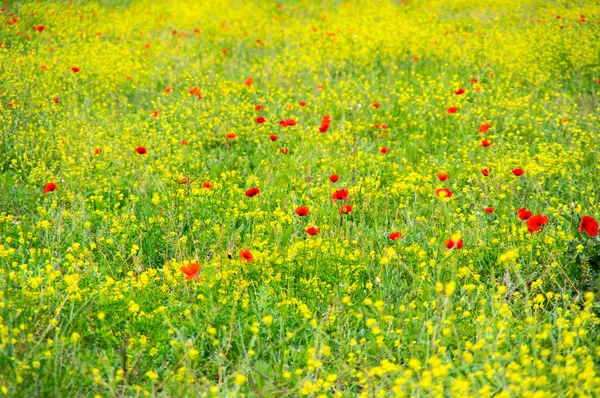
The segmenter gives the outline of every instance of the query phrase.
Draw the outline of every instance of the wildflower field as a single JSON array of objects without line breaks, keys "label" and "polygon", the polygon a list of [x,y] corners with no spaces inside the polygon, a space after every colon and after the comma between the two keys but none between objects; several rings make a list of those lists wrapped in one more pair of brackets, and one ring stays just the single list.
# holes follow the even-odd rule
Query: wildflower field
[{"label": "wildflower field", "polygon": [[258,1],[8,0],[0,8],[0,397],[69,396],[82,397],[205,396],[318,397],[359,396],[600,397],[600,244],[598,234],[600,187],[600,51],[600,4],[593,1],[531,0]]}]

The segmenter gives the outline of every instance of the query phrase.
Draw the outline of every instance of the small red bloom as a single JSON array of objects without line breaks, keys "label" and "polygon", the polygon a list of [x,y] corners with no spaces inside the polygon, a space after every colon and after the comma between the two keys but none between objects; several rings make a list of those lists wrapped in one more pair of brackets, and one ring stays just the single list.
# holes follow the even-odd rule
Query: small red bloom
[{"label": "small red bloom", "polygon": [[140,146],[140,147],[135,148],[135,150],[138,154],[143,155],[148,153],[145,147]]},{"label": "small red bloom", "polygon": [[347,214],[351,213],[353,209],[352,206],[348,205],[344,205],[339,208],[340,215],[341,214]]},{"label": "small red bloom", "polygon": [[392,240],[396,240],[400,238],[402,238],[402,234],[399,232],[393,232],[388,235],[388,239]]},{"label": "small red bloom", "polygon": [[306,216],[309,212],[309,208],[306,206],[300,206],[295,209],[295,213],[300,216]]},{"label": "small red bloom", "polygon": [[96,148],[94,151],[94,154],[97,155],[101,154],[104,151],[100,148]]},{"label": "small red bloom", "polygon": [[250,88],[253,82],[253,78],[247,78],[244,84],[245,84],[246,87]]},{"label": "small red bloom", "polygon": [[307,105],[306,101],[300,101],[299,104],[301,107],[305,107]]},{"label": "small red bloom", "polygon": [[168,87],[163,91],[167,94],[171,93],[172,91],[173,93],[173,89],[172,87]]},{"label": "small red bloom", "polygon": [[340,176],[336,174],[332,174],[331,176],[330,174],[329,180],[334,183],[338,181],[339,177]]},{"label": "small red bloom", "polygon": [[43,192],[44,195],[57,189],[58,189],[57,183],[51,182],[45,185]]},{"label": "small red bloom", "polygon": [[260,111],[264,109],[264,106],[262,104],[258,104],[260,105],[255,106],[255,110],[256,112]]},{"label": "small red bloom", "polygon": [[297,124],[295,120],[293,119],[288,119],[284,121],[285,123],[285,127],[290,126],[295,126]]},{"label": "small red bloom", "polygon": [[309,227],[306,231],[309,235],[314,236],[317,234],[320,234],[321,230],[321,229],[314,226],[310,227]]},{"label": "small red bloom", "polygon": [[151,112],[151,117],[156,118],[154,119],[158,118],[159,114],[159,111],[157,110],[153,110],[155,111]]},{"label": "small red bloom", "polygon": [[530,217],[526,222],[527,228],[528,226],[528,231],[531,233],[539,231],[543,225],[548,224],[548,217],[540,214]]},{"label": "small red bloom", "polygon": [[532,212],[527,210],[524,208],[520,208],[517,212],[518,216],[520,220],[525,220],[529,219],[532,215]]},{"label": "small red bloom", "polygon": [[202,184],[202,186],[203,188],[208,189],[212,189],[213,187],[213,185],[209,182],[207,181]]},{"label": "small red bloom", "polygon": [[384,147],[383,146],[380,150],[381,153],[385,153],[384,154],[389,152],[389,148]]},{"label": "small red bloom", "polygon": [[236,134],[234,133],[228,133],[227,135],[226,133],[226,138],[231,140],[236,139]]},{"label": "small red bloom", "polygon": [[180,270],[186,275],[185,278],[186,280],[190,280],[194,279],[199,280],[199,278],[198,273],[200,269],[200,264],[195,262],[190,264],[187,267],[185,266],[180,267]]},{"label": "small red bloom", "polygon": [[598,233],[598,222],[593,218],[589,216],[585,215],[584,215],[581,220],[580,226],[579,228],[579,232],[583,232],[584,231],[589,235],[593,237],[595,237]]},{"label": "small red bloom", "polygon": [[266,120],[265,119],[263,116],[259,116],[261,117],[256,118],[256,123],[260,124],[265,123]]},{"label": "small red bloom", "polygon": [[478,79],[476,78],[472,78],[470,81],[470,82],[475,84],[478,83]]},{"label": "small red bloom", "polygon": [[436,189],[436,195],[441,198],[451,198],[452,196],[452,192],[448,189],[446,188]]},{"label": "small red bloom", "polygon": [[285,155],[289,153],[289,149],[287,148],[281,148],[281,153]]},{"label": "small red bloom", "polygon": [[81,72],[79,71],[81,70],[77,67],[72,67],[71,70],[75,73]]},{"label": "small red bloom", "polygon": [[55,97],[53,100],[54,103],[57,104],[60,102],[60,98],[59,97]]},{"label": "small red bloom", "polygon": [[447,113],[449,114],[453,114],[457,112],[458,110],[458,108],[456,107],[450,107],[447,109]]},{"label": "small red bloom", "polygon": [[336,202],[341,199],[342,200],[347,201],[350,199],[348,198],[349,192],[345,189],[340,189],[342,190],[337,190],[333,193],[332,198]]},{"label": "small red bloom", "polygon": [[491,124],[485,123],[480,125],[479,130],[480,133],[484,133],[488,132],[491,127]]},{"label": "small red bloom", "polygon": [[390,127],[388,125],[384,124],[382,124],[381,127],[383,129],[387,129]]},{"label": "small red bloom", "polygon": [[449,240],[445,242],[445,246],[449,249],[451,250],[454,249],[462,249],[463,245],[463,239],[461,238],[455,239],[457,238],[450,238]]},{"label": "small red bloom", "polygon": [[182,140],[181,142],[180,140],[180,145],[185,146],[189,145],[189,144],[186,140]]},{"label": "small red bloom", "polygon": [[489,176],[490,170],[486,168],[485,168],[481,170],[481,172],[483,175],[484,176]]},{"label": "small red bloom", "polygon": [[240,252],[240,258],[241,260],[246,262],[249,263],[253,261],[253,256],[249,249],[241,249]]},{"label": "small red bloom", "polygon": [[178,180],[178,184],[182,185],[187,184],[189,183],[189,179],[185,177],[182,178]]},{"label": "small red bloom", "polygon": [[245,196],[249,197],[253,197],[259,194],[260,194],[260,189],[256,187],[254,187],[249,189],[245,192]]},{"label": "small red bloom", "polygon": [[276,135],[270,135],[269,138],[271,141],[276,141],[278,138],[278,136]]},{"label": "small red bloom", "polygon": [[202,99],[201,91],[200,87],[196,86],[189,90],[188,93],[198,98],[198,99]]},{"label": "small red bloom", "polygon": [[440,181],[446,181],[448,179],[449,175],[445,173],[437,173],[436,176]]},{"label": "small red bloom", "polygon": [[457,95],[461,95],[465,93],[465,90],[462,88],[457,89],[459,90],[454,91],[454,94]]},{"label": "small red bloom", "polygon": [[493,145],[492,141],[485,139],[481,142],[482,147],[488,147],[492,145]]},{"label": "small red bloom", "polygon": [[515,168],[517,169],[513,169],[512,172],[515,176],[520,176],[524,174],[524,170],[523,170],[519,168]]},{"label": "small red bloom", "polygon": [[380,108],[381,104],[380,106],[380,103],[374,103],[372,106],[377,109]]},{"label": "small red bloom", "polygon": [[485,212],[490,213],[494,212],[495,208],[494,210],[494,207],[487,207],[483,210],[485,210]]}]

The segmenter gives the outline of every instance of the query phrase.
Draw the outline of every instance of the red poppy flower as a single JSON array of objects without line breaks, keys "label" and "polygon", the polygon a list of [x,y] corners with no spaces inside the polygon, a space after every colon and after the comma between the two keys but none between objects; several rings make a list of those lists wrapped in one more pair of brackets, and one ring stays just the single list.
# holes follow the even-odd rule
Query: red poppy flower
[{"label": "red poppy flower", "polygon": [[400,238],[402,238],[402,234],[399,232],[393,232],[388,235],[388,239],[392,240],[396,240]]},{"label": "red poppy flower", "polygon": [[173,93],[173,89],[172,87],[168,87],[163,91],[167,94],[171,93],[172,91]]},{"label": "red poppy flower", "polygon": [[326,132],[330,126],[331,122],[331,119],[329,115],[324,115],[322,119],[321,126],[319,127],[319,131],[322,133]]},{"label": "red poppy flower", "polygon": [[281,153],[285,155],[289,153],[289,149],[287,148],[281,148]]},{"label": "red poppy flower", "polygon": [[374,128],[377,129],[378,129],[382,126],[379,124],[374,124]]},{"label": "red poppy flower", "polygon": [[246,262],[249,263],[253,261],[253,256],[249,249],[241,249],[240,252],[240,258],[241,260]]},{"label": "red poppy flower", "polygon": [[449,114],[453,114],[457,112],[458,110],[458,108],[456,107],[450,107],[447,109],[447,113]]},{"label": "red poppy flower", "polygon": [[270,135],[269,138],[271,141],[276,141],[278,138],[278,136],[276,135]]},{"label": "red poppy flower", "polygon": [[288,119],[284,121],[285,123],[286,128],[288,126],[295,126],[297,124],[295,120],[293,119]]},{"label": "red poppy flower", "polygon": [[309,208],[306,206],[300,206],[295,209],[295,213],[300,216],[306,216],[309,212]]},{"label": "red poppy flower", "polygon": [[333,175],[330,175],[329,180],[334,183],[338,181],[339,179],[339,175],[335,174],[331,174]]},{"label": "red poppy flower", "polygon": [[593,218],[589,216],[585,215],[584,215],[581,220],[580,226],[579,228],[579,232],[583,232],[584,231],[589,235],[593,237],[595,237],[598,233],[598,222]]},{"label": "red poppy flower", "polygon": [[526,222],[527,228],[528,226],[528,231],[531,233],[539,231],[543,225],[548,224],[548,217],[540,214],[530,217]]},{"label": "red poppy flower", "polygon": [[60,102],[60,98],[59,97],[55,97],[53,100],[54,103],[57,104]]},{"label": "red poppy flower", "polygon": [[145,147],[140,146],[140,147],[135,148],[135,151],[139,154],[141,155],[146,154],[148,153]]},{"label": "red poppy flower", "polygon": [[475,84],[478,83],[478,79],[476,78],[472,78],[470,81],[470,82]]},{"label": "red poppy flower", "polygon": [[260,189],[256,187],[254,187],[249,189],[245,192],[245,196],[249,197],[253,197],[259,194],[260,194]]},{"label": "red poppy flower", "polygon": [[353,209],[352,206],[348,205],[344,205],[339,208],[340,215],[341,214],[347,214],[351,213]]},{"label": "red poppy flower", "polygon": [[196,86],[189,90],[188,93],[198,98],[198,99],[202,99],[203,98],[201,94],[201,90],[200,88]]},{"label": "red poppy flower", "polygon": [[314,226],[307,228],[306,231],[309,235],[314,236],[317,234],[320,234],[321,230],[321,229]]},{"label": "red poppy flower", "polygon": [[209,182],[207,181],[203,183],[202,187],[206,189],[212,189],[213,187],[213,185]]},{"label": "red poppy flower", "polygon": [[51,182],[45,185],[43,192],[44,195],[57,189],[58,189],[57,183]]},{"label": "red poppy flower", "polygon": [[255,106],[255,110],[256,112],[260,111],[264,109],[264,106],[262,104],[258,104],[260,105]]},{"label": "red poppy flower", "polygon": [[484,176],[489,176],[490,170],[486,168],[484,169],[482,169],[481,172]]},{"label": "red poppy flower", "polygon": [[226,133],[226,138],[231,140],[236,139],[236,134],[234,133],[228,133],[227,135]]},{"label": "red poppy flower", "polygon": [[337,190],[333,193],[332,198],[336,202],[341,199],[342,200],[347,201],[350,199],[348,198],[349,192],[345,189],[340,189],[342,190]]},{"label": "red poppy flower", "polygon": [[79,71],[81,70],[77,67],[72,67],[71,70],[75,73],[81,72]]},{"label": "red poppy flower", "polygon": [[189,144],[186,140],[182,140],[181,142],[180,140],[180,145],[185,146],[187,146]]},{"label": "red poppy flower", "polygon": [[479,132],[482,133],[487,133],[491,127],[491,124],[485,123],[486,124],[481,124],[479,128]]},{"label": "red poppy flower", "polygon": [[461,95],[465,93],[465,90],[462,88],[457,89],[459,90],[454,91],[454,94],[457,95]]},{"label": "red poppy flower", "polygon": [[155,111],[151,112],[151,117],[155,118],[156,119],[159,115],[159,111],[157,110],[153,110]]},{"label": "red poppy flower", "polygon": [[178,184],[182,185],[187,184],[189,183],[189,179],[185,177],[182,178],[178,180]]},{"label": "red poppy flower", "polygon": [[37,31],[40,33],[44,31],[45,30],[45,26],[41,25],[37,27]]},{"label": "red poppy flower", "polygon": [[380,150],[381,153],[385,153],[384,154],[389,152],[389,148],[384,147],[383,146]]},{"label": "red poppy flower", "polygon": [[252,79],[251,77],[246,79],[244,84],[245,84],[246,87],[250,88],[252,84],[253,80],[253,77]]},{"label": "red poppy flower", "polygon": [[380,106],[380,103],[374,103],[372,106],[377,109],[380,108],[381,104]]},{"label": "red poppy flower", "polygon": [[445,242],[445,246],[449,249],[462,249],[463,245],[463,239],[461,238],[451,238]]},{"label": "red poppy flower", "polygon": [[306,101],[301,101],[300,100],[299,105],[302,107],[306,106],[307,102],[306,104]]},{"label": "red poppy flower", "polygon": [[256,118],[256,123],[261,124],[265,122],[266,120],[263,116],[259,116],[261,117]]},{"label": "red poppy flower", "polygon": [[441,188],[441,189],[436,190],[436,195],[441,198],[450,198],[452,197],[452,193],[449,189],[445,188]]},{"label": "red poppy flower", "polygon": [[494,207],[487,207],[483,210],[485,210],[485,212],[490,213],[494,212],[495,208],[494,210]]},{"label": "red poppy flower", "polygon": [[529,219],[532,215],[532,212],[527,210],[524,208],[520,208],[517,212],[518,216],[520,220],[525,220]]},{"label": "red poppy flower", "polygon": [[190,280],[194,279],[199,280],[199,278],[198,273],[200,269],[200,264],[195,262],[188,265],[189,266],[184,266],[180,267],[180,269],[185,275],[185,280]]},{"label": "red poppy flower", "polygon": [[449,175],[445,173],[437,173],[436,176],[440,181],[446,181],[448,179]]},{"label": "red poppy flower", "polygon": [[96,148],[94,151],[94,154],[97,155],[101,154],[104,151],[100,148]]},{"label": "red poppy flower", "polygon": [[384,124],[382,124],[381,127],[383,129],[387,129],[390,127],[388,125]]},{"label": "red poppy flower", "polygon": [[222,49],[221,51],[223,55],[224,54],[225,55],[229,53],[230,52],[226,49]]},{"label": "red poppy flower", "polygon": [[512,172],[515,176],[520,176],[524,174],[524,170],[523,170],[519,168],[515,168],[517,169],[513,169]]},{"label": "red poppy flower", "polygon": [[488,147],[492,145],[493,144],[492,141],[485,139],[481,141],[482,148],[483,147]]}]

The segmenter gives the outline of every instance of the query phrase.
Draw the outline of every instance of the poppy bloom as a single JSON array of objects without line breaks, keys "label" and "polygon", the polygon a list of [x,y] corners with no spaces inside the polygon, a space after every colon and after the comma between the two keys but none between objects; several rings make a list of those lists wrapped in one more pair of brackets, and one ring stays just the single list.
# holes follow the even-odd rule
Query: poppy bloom
[{"label": "poppy bloom", "polygon": [[43,192],[44,195],[57,189],[58,189],[57,183],[51,182],[45,185]]},{"label": "poppy bloom", "polygon": [[206,189],[212,189],[213,187],[213,185],[209,182],[207,181],[203,183],[202,187]]},{"label": "poppy bloom", "polygon": [[481,124],[479,128],[479,132],[482,133],[487,133],[491,127],[491,124],[485,123],[486,124]]},{"label": "poppy bloom", "polygon": [[463,239],[458,237],[453,236],[450,239],[445,242],[445,246],[450,250],[455,249],[462,249],[463,245]]},{"label": "poppy bloom", "polygon": [[352,206],[348,205],[344,205],[339,208],[340,215],[341,214],[347,214],[351,213],[353,209]]},{"label": "poppy bloom", "polygon": [[255,106],[255,110],[256,112],[260,111],[264,109],[264,106],[262,104],[258,104],[260,105]]},{"label": "poppy bloom", "polygon": [[490,170],[486,168],[484,169],[482,169],[481,172],[483,175],[484,176],[489,176]]},{"label": "poppy bloom", "polygon": [[281,153],[285,155],[289,153],[289,149],[287,148],[281,148]]},{"label": "poppy bloom", "polygon": [[517,212],[518,216],[520,220],[525,220],[529,219],[532,215],[532,212],[527,210],[524,208],[520,208]]},{"label": "poppy bloom", "polygon": [[302,107],[306,106],[307,102],[306,104],[306,101],[301,101],[300,100],[299,105]]},{"label": "poppy bloom", "polygon": [[342,190],[337,190],[333,193],[332,198],[336,202],[341,199],[342,200],[347,201],[350,199],[348,198],[349,192],[345,189],[340,189]]},{"label": "poppy bloom", "polygon": [[140,147],[135,148],[135,151],[139,154],[141,155],[146,154],[148,153],[145,147],[140,146]]},{"label": "poppy bloom", "polygon": [[271,141],[276,141],[278,138],[278,136],[276,135],[270,135],[269,138]]},{"label": "poppy bloom", "polygon": [[579,232],[583,232],[584,231],[589,235],[593,237],[595,237],[598,233],[598,222],[593,218],[589,216],[585,215],[584,215],[581,220],[579,228]]},{"label": "poppy bloom", "polygon": [[241,249],[240,252],[240,258],[241,260],[249,263],[253,261],[253,256],[249,249]]},{"label": "poppy bloom", "polygon": [[441,189],[436,190],[436,195],[440,198],[450,198],[452,197],[452,193],[449,189],[445,188],[441,188]]},{"label": "poppy bloom", "polygon": [[188,93],[198,98],[198,99],[202,99],[203,98],[201,94],[201,90],[200,88],[196,86],[189,90]]},{"label": "poppy bloom", "polygon": [[300,206],[295,209],[295,213],[300,216],[306,216],[309,212],[309,208],[306,206]]},{"label": "poppy bloom", "polygon": [[180,267],[180,270],[186,275],[185,278],[186,280],[190,280],[194,279],[199,280],[198,271],[199,273],[200,268],[200,264],[195,262],[188,265],[189,266],[184,266]]},{"label": "poppy bloom", "polygon": [[492,145],[493,144],[492,141],[485,139],[481,142],[482,147],[488,147]]},{"label": "poppy bloom", "polygon": [[182,140],[181,142],[180,140],[180,145],[185,146],[187,146],[189,144],[186,140]]},{"label": "poppy bloom", "polygon": [[477,78],[473,78],[469,81],[474,84],[478,83],[478,79]]},{"label": "poppy bloom", "polygon": [[261,117],[256,118],[256,123],[261,124],[265,122],[266,120],[263,116],[259,116]]},{"label": "poppy bloom", "polygon": [[94,151],[94,154],[97,155],[101,154],[104,151],[100,148],[96,148]]},{"label": "poppy bloom", "polygon": [[458,108],[456,107],[450,107],[447,109],[447,113],[449,114],[453,114],[457,112],[458,110]]},{"label": "poppy bloom", "polygon": [[446,181],[448,179],[449,175],[445,173],[437,173],[436,176],[440,181]]},{"label": "poppy bloom", "polygon": [[[286,127],[291,126],[295,126],[297,124],[295,120],[293,119],[286,119],[288,120],[284,120],[282,126]],[[280,123],[281,125],[281,122]]]},{"label": "poppy bloom", "polygon": [[494,207],[487,207],[484,209],[486,213],[490,213],[494,212]]},{"label": "poppy bloom", "polygon": [[314,236],[317,234],[320,234],[321,230],[321,229],[314,226],[307,228],[306,231],[309,235]]},{"label": "poppy bloom", "polygon": [[189,183],[189,179],[185,177],[182,178],[178,180],[178,184],[182,185],[187,184]]},{"label": "poppy bloom", "polygon": [[459,89],[454,91],[454,94],[457,95],[461,95],[465,93],[465,90],[463,88],[459,88]]},{"label": "poppy bloom", "polygon": [[388,125],[384,124],[382,124],[381,127],[383,129],[387,129],[390,127]]},{"label": "poppy bloom", "polygon": [[253,197],[259,194],[260,194],[260,189],[256,187],[254,187],[249,189],[245,192],[245,196],[249,197]]},{"label": "poppy bloom", "polygon": [[329,180],[334,183],[338,181],[339,177],[340,176],[336,174],[332,174],[331,176],[330,174]]},{"label": "poppy bloom", "polygon": [[54,103],[57,104],[60,102],[60,98],[59,97],[55,97],[53,100]]},{"label": "poppy bloom", "polygon": [[155,118],[156,119],[159,115],[159,111],[157,110],[153,110],[155,111],[151,112],[151,117]]},{"label": "poppy bloom", "polygon": [[380,106],[380,103],[374,103],[372,106],[377,109],[380,108],[381,104]]},{"label": "poppy bloom", "polygon": [[523,170],[519,168],[515,168],[517,169],[513,169],[512,172],[515,176],[520,176],[524,174],[524,170]]},{"label": "poppy bloom", "polygon": [[81,70],[77,67],[72,67],[71,70],[75,73],[81,72],[79,71]]},{"label": "poppy bloom", "polygon": [[236,134],[234,133],[228,133],[227,135],[226,133],[226,138],[232,140],[236,138]]},{"label": "poppy bloom", "polygon": [[527,228],[528,226],[528,231],[531,233],[539,231],[543,225],[548,224],[548,217],[540,214],[530,217],[526,222]]},{"label": "poppy bloom", "polygon": [[253,77],[252,79],[251,77],[246,79],[244,84],[245,84],[246,87],[250,88],[252,84],[253,80]]},{"label": "poppy bloom", "polygon": [[223,54],[225,55],[229,53],[229,50],[225,49],[223,49],[221,50],[222,54]]},{"label": "poppy bloom", "polygon": [[396,240],[400,238],[402,238],[402,234],[399,232],[393,232],[389,234],[388,237],[389,240]]},{"label": "poppy bloom", "polygon": [[173,89],[172,87],[168,87],[163,91],[167,94],[171,93],[172,91],[173,93]]},{"label": "poppy bloom", "polygon": [[383,146],[380,150],[381,153],[385,153],[384,154],[389,152],[389,148],[384,147]]},{"label": "poppy bloom", "polygon": [[381,126],[381,124],[374,124],[374,127],[375,129],[379,129]]}]

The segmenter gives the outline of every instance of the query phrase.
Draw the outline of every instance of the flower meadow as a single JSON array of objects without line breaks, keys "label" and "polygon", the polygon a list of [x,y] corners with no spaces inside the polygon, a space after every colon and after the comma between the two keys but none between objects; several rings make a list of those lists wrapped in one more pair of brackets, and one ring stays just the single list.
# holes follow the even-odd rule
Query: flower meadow
[{"label": "flower meadow", "polygon": [[590,1],[363,0],[209,1],[27,0],[1,3],[0,21],[0,396],[249,396],[593,397],[600,395],[600,298],[599,183],[600,5]]}]

